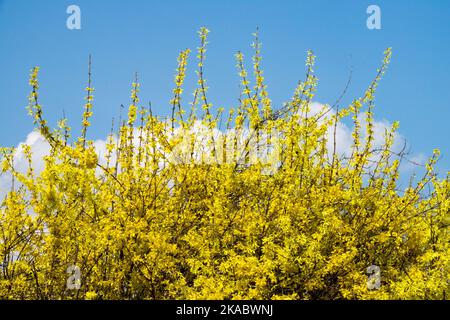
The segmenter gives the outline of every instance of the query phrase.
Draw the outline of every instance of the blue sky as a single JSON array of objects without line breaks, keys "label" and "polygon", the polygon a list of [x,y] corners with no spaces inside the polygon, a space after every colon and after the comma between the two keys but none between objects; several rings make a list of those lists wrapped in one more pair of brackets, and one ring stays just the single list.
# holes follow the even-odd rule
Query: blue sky
[{"label": "blue sky", "polygon": [[[258,25],[263,46],[263,64],[270,94],[276,107],[290,98],[296,82],[304,77],[304,62],[306,50],[311,48],[317,56],[316,71],[320,81],[316,101],[332,104],[344,89],[350,69],[353,69],[353,79],[343,104],[361,96],[375,74],[385,48],[393,47],[392,63],[379,87],[375,119],[400,120],[400,133],[408,140],[414,154],[431,154],[433,148],[440,148],[443,154],[439,167],[442,173],[450,169],[450,40],[450,0],[390,1],[373,0],[321,1],[210,1],[102,1],[98,0],[46,1],[0,0],[0,146],[18,145],[34,127],[25,109],[27,103],[29,70],[36,65],[41,67],[41,101],[50,124],[54,125],[64,109],[75,132],[79,129],[87,79],[87,62],[89,53],[93,55],[93,78],[95,90],[94,113],[94,131],[89,132],[92,138],[104,138],[110,127],[112,117],[118,115],[120,104],[129,104],[130,88],[134,72],[138,72],[141,84],[141,101],[146,104],[151,100],[154,110],[161,115],[168,115],[177,53],[186,48],[195,49],[198,45],[197,30],[204,24],[211,30],[205,70],[210,88],[210,100],[216,107],[236,105],[239,89],[234,54],[241,49],[250,64],[252,33]],[[382,30],[369,30],[366,26],[366,9],[371,3],[381,7]],[[72,3],[81,8],[81,30],[70,30],[66,28],[67,8]],[[187,81],[193,80],[195,63],[192,58]]]}]

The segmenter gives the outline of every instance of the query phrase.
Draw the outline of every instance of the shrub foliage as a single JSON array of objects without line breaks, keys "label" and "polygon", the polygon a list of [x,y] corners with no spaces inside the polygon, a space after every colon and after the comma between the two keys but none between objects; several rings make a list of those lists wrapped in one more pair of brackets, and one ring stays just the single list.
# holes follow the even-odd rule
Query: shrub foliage
[{"label": "shrub foliage", "polygon": [[[15,183],[0,205],[0,297],[7,299],[446,299],[450,293],[449,177],[438,178],[433,168],[440,154],[436,149],[424,167],[424,175],[402,190],[398,188],[399,168],[406,154],[392,150],[398,122],[385,132],[383,147],[376,146],[373,115],[377,85],[389,63],[391,51],[387,49],[381,66],[364,94],[345,107],[324,105],[319,111],[310,109],[318,81],[313,71],[315,56],[309,51],[306,60],[306,79],[297,84],[293,97],[279,109],[272,108],[261,67],[260,43],[255,33],[252,85],[240,52],[236,56],[241,85],[239,105],[225,113],[223,109],[214,109],[207,97],[208,89],[204,74],[208,29],[201,28],[198,52],[197,83],[193,100],[187,107],[183,97],[183,87],[190,50],[180,52],[168,119],[161,118],[140,103],[138,78],[133,84],[128,116],[108,138],[105,154],[101,157],[87,134],[93,109],[93,90],[90,74],[80,136],[72,138],[66,119],[60,120],[58,128],[52,130],[47,124],[38,97],[38,67],[32,70],[29,110],[40,133],[52,148],[42,160],[45,164],[43,172],[35,172],[30,145],[21,145],[21,150],[2,149],[2,175],[10,174]],[[351,155],[339,154],[336,147],[336,125],[346,119],[353,122]],[[274,171],[267,171],[267,162],[249,160],[249,150],[266,143],[279,149]],[[185,137],[192,137],[184,148],[183,162],[168,157]],[[30,165],[26,171],[15,169],[14,158],[21,151]],[[199,128],[215,133],[198,140]],[[240,137],[244,137],[242,151],[224,146],[237,145]],[[379,267],[379,273],[368,275],[369,266]],[[81,278],[69,285],[76,268]],[[379,276],[378,286],[369,282]],[[224,131],[239,134],[219,136]]]}]

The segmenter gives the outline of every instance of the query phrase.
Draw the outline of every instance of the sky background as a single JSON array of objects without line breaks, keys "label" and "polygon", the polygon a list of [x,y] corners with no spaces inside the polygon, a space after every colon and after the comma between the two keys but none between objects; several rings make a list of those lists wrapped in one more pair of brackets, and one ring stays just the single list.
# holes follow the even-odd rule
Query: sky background
[{"label": "sky background", "polygon": [[[205,71],[210,89],[209,100],[217,107],[236,106],[239,93],[239,80],[235,65],[234,54],[241,49],[250,67],[252,34],[259,27],[263,50],[263,65],[270,95],[276,109],[289,99],[298,80],[304,79],[306,50],[311,48],[317,56],[316,68],[319,84],[315,101],[332,104],[342,92],[351,69],[354,75],[349,89],[342,102],[343,106],[361,96],[374,76],[387,47],[393,47],[392,62],[378,89],[375,114],[377,120],[400,121],[400,133],[410,143],[412,155],[431,155],[433,148],[440,148],[443,155],[438,165],[441,175],[450,169],[450,0],[412,0],[280,1],[210,1],[143,1],[57,0],[49,1],[0,0],[0,146],[17,146],[33,129],[32,119],[26,113],[29,71],[34,66],[40,66],[40,97],[46,117],[53,126],[64,110],[74,131],[78,133],[87,82],[87,64],[89,53],[93,58],[93,80],[95,91],[93,126],[89,136],[94,139],[104,138],[109,131],[112,117],[118,117],[121,104],[129,105],[131,83],[135,72],[139,73],[142,104],[152,101],[153,110],[162,116],[168,115],[178,52],[186,48],[196,49],[198,45],[197,30],[204,25],[211,29]],[[369,30],[366,26],[367,8],[371,3],[381,7],[382,30]],[[81,8],[81,30],[68,30],[66,8],[73,3]],[[194,82],[195,54],[191,54],[187,81]],[[191,100],[190,91],[183,98]]]}]

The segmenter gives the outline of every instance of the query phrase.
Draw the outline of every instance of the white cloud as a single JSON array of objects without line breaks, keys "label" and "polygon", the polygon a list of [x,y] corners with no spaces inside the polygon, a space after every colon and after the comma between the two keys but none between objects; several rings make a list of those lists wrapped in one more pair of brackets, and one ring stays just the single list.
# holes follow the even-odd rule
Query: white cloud
[{"label": "white cloud", "polygon": [[[98,157],[99,164],[105,166],[107,161],[106,157],[107,153],[107,148],[108,140],[106,140],[98,139],[93,142],[93,145],[97,153]],[[116,159],[116,154],[114,151],[111,155],[110,160],[110,164],[115,163]],[[112,140],[112,141],[115,145],[117,143],[117,139],[116,135],[113,135]]]},{"label": "white cloud", "polygon": [[411,156],[401,164],[400,168],[401,172],[405,173],[406,174],[410,174],[424,171],[424,165],[427,163],[428,159],[426,155],[422,153],[417,153],[419,154],[414,154]]},{"label": "white cloud", "polygon": [[[353,125],[349,125],[341,121],[337,123],[336,132],[336,145],[337,153],[340,155],[350,156],[352,151],[353,139],[352,135]],[[373,125],[374,139],[371,147],[375,149],[380,148],[384,145],[385,140],[384,136],[386,131],[390,131],[392,123],[384,119],[380,120],[375,120],[374,118]],[[310,104],[311,116],[322,114],[329,109],[328,107],[318,102],[314,102]],[[394,137],[394,143],[391,150],[395,152],[400,152],[403,146],[405,139],[400,133],[395,132]],[[367,123],[365,118],[365,114],[361,113],[358,117],[361,128],[360,133],[361,142],[362,144],[367,137],[365,128]],[[328,150],[332,152],[334,143],[334,126],[331,126],[327,132]],[[325,115],[320,118],[320,122],[324,121],[335,114],[336,110],[330,110]]]},{"label": "white cloud", "polygon": [[[49,154],[50,150],[50,146],[39,132],[33,130],[26,138],[24,142],[20,143],[15,152],[14,159],[15,168],[20,172],[25,173],[28,167],[28,163],[23,153],[22,148],[24,144],[31,147],[34,172],[38,175],[44,168],[44,162],[43,157]],[[339,156],[349,157],[352,152],[352,146],[353,142],[352,133],[353,127],[343,122],[338,122],[336,129],[336,151]],[[392,125],[388,120],[374,120],[373,127],[374,135],[373,148],[382,148],[384,141],[385,130],[389,130]],[[195,134],[195,140],[197,147],[207,144],[211,134],[201,121],[197,121],[191,129],[190,132]],[[410,156],[411,162],[406,161],[401,166],[401,171],[411,173],[416,167],[412,162],[423,164],[427,158],[422,154],[414,154]],[[11,188],[11,174],[5,173],[0,176],[0,199],[2,199]],[[98,153],[100,164],[105,165],[106,161],[105,157],[107,140],[98,139],[93,144]],[[394,144],[392,148],[393,152],[398,152],[402,149],[405,140],[403,136],[397,132],[394,137]],[[330,127],[327,133],[328,140],[327,145],[330,156],[334,147],[334,128]],[[316,115],[324,109],[324,105],[316,102],[310,104],[311,111],[311,115]],[[363,113],[359,118],[361,123],[361,139],[365,139],[365,121]],[[138,145],[139,130],[135,128],[134,133],[134,145]],[[216,139],[224,133],[214,128],[212,134]],[[331,110],[321,121],[332,115],[335,111]],[[111,159],[112,163],[116,162],[114,152]],[[117,142],[117,137],[113,135],[113,141]],[[177,135],[179,128],[173,134]],[[248,131],[243,131],[244,136]]]},{"label": "white cloud", "polygon": [[[349,124],[339,121],[336,127],[336,152],[339,157],[350,157],[353,150],[353,139],[352,135],[353,127],[353,123]],[[399,169],[401,175],[408,176],[414,172],[423,171],[423,165],[427,162],[427,157],[422,153],[414,153],[405,155]],[[373,135],[374,139],[372,143],[372,149],[381,149],[384,145],[386,131],[391,131],[392,123],[385,119],[378,120],[374,118],[373,125]],[[403,135],[397,131],[394,134],[394,141],[391,150],[394,153],[407,152],[410,147]],[[321,114],[328,110],[326,106],[317,102],[310,103],[310,116]],[[360,136],[362,144],[367,137],[366,128],[366,123],[365,114],[361,113],[358,118],[361,127]],[[327,147],[330,157],[334,147],[334,128],[333,126],[328,129],[327,136]],[[330,110],[320,120],[322,123],[326,119],[335,114],[336,110]],[[375,155],[370,159],[375,162],[380,158],[380,153]]]},{"label": "white cloud", "polygon": [[[28,134],[24,142],[20,143],[16,149],[14,153],[13,159],[15,168],[18,172],[25,173],[28,168],[28,161],[25,157],[23,150],[23,146],[26,145],[30,146],[32,154],[32,162],[33,168],[36,174],[39,174],[44,168],[44,162],[43,157],[49,154],[50,150],[50,146],[43,136],[37,131],[33,131]],[[0,199],[3,199],[6,193],[10,191],[12,183],[12,177],[10,173],[3,173],[0,177]]]}]

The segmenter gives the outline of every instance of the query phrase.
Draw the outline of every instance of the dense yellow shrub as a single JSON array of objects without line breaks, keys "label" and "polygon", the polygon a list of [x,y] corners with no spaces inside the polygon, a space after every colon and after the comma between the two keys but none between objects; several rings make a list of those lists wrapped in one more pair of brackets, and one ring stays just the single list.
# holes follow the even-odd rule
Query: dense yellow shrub
[{"label": "dense yellow shrub", "polygon": [[[261,68],[260,44],[256,34],[253,67],[255,81],[252,87],[241,52],[236,56],[242,91],[239,106],[222,119],[223,109],[213,110],[207,98],[207,86],[203,72],[208,30],[202,27],[198,52],[198,84],[190,109],[184,106],[182,96],[189,50],[180,52],[170,119],[156,117],[149,108],[140,107],[138,79],[133,84],[128,117],[108,139],[106,156],[102,160],[86,134],[92,114],[93,92],[90,76],[80,136],[71,143],[70,130],[64,118],[56,130],[49,129],[38,99],[38,67],[32,70],[29,110],[40,133],[51,146],[51,153],[44,158],[45,168],[39,175],[34,172],[30,146],[22,146],[22,152],[29,161],[29,168],[25,173],[15,169],[13,161],[16,150],[2,149],[2,172],[12,174],[16,183],[0,204],[0,297],[6,299],[388,299],[444,299],[450,295],[450,217],[450,178],[438,179],[432,168],[440,153],[436,150],[426,166],[424,177],[401,192],[397,188],[400,163],[404,156],[391,150],[397,123],[386,133],[383,148],[374,148],[373,112],[376,87],[389,62],[391,51],[387,49],[382,65],[365,93],[344,109],[326,105],[320,110],[310,110],[317,82],[313,70],[315,56],[309,51],[306,62],[307,78],[299,83],[291,100],[278,110],[272,109]],[[352,155],[348,158],[329,147],[330,134],[345,117],[354,122]],[[270,162],[251,157],[251,149],[270,146]],[[374,285],[366,270],[371,267],[380,269],[380,283]],[[81,279],[67,283],[78,272]],[[213,134],[198,134],[202,130]]]}]

